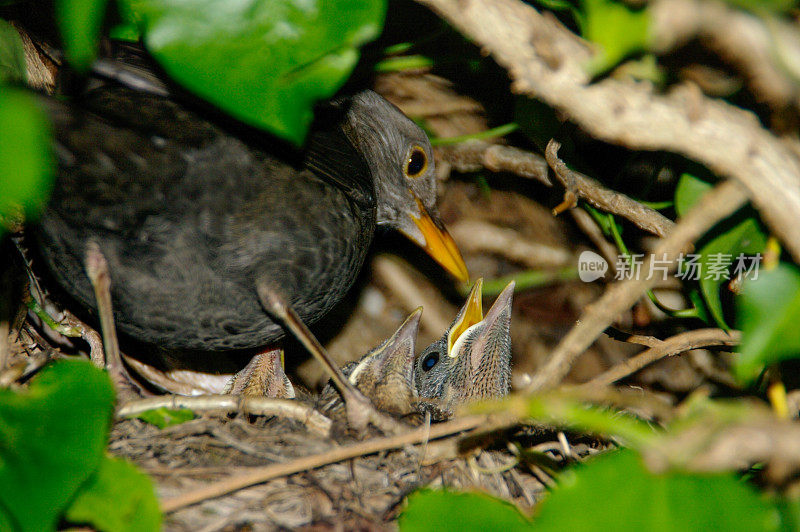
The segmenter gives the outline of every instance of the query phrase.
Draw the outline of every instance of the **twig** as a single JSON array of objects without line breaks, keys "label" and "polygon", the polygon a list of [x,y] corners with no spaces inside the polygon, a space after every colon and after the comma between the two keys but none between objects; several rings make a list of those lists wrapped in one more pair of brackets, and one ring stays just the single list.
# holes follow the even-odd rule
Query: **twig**
[{"label": "twig", "polygon": [[607,79],[591,84],[590,74],[583,68],[591,58],[591,51],[584,41],[553,19],[542,16],[532,7],[518,0],[418,0],[432,7],[510,72],[514,92],[533,96],[555,108],[596,138],[635,149],[673,151],[700,162],[719,175],[732,177],[744,187],[772,231],[781,238],[795,260],[800,262],[800,226],[797,222],[797,214],[800,210],[800,162],[788,148],[762,127],[755,115],[725,102],[704,97],[694,85],[679,87],[666,95],[656,94],[651,84]]},{"label": "twig", "polygon": [[[532,392],[554,386],[564,378],[575,361],[616,318],[622,312],[630,307],[650,288],[657,282],[659,276],[640,276],[611,285],[597,301],[586,307],[579,321],[554,349],[548,361],[532,378],[527,391]],[[730,181],[719,184],[706,194],[678,223],[670,234],[661,241],[644,263],[641,272],[649,272],[654,258],[668,261],[674,269],[677,255],[717,222],[733,213],[745,203],[746,197],[738,184]]]},{"label": "twig", "polygon": [[159,408],[178,409],[186,408],[196,412],[200,411],[229,412],[241,412],[253,415],[274,416],[296,420],[306,425],[308,429],[323,436],[327,436],[330,431],[331,421],[312,407],[296,400],[276,399],[258,397],[223,395],[214,395],[187,397],[172,395],[148,398],[129,402],[122,405],[117,409],[116,418],[125,418],[134,416],[143,412]]},{"label": "twig", "polygon": [[600,375],[587,382],[585,386],[600,386],[609,385],[638,371],[648,365],[663,358],[699,348],[718,346],[733,346],[738,345],[741,339],[741,333],[737,331],[727,332],[721,329],[714,328],[690,331],[673,336],[623,362],[618,364]]},{"label": "twig", "polygon": [[548,176],[548,166],[544,158],[539,155],[518,148],[479,141],[471,141],[448,149],[439,150],[440,159],[450,164],[459,172],[470,172],[484,168],[496,172],[508,172],[538,181],[548,186],[553,186]]},{"label": "twig", "polygon": [[211,484],[196,490],[162,500],[161,510],[167,513],[253,485],[265,482],[271,479],[317,468],[326,465],[357,457],[421,442],[431,438],[441,438],[480,426],[488,420],[488,416],[469,416],[428,427],[422,427],[403,433],[387,437],[373,439],[334,449],[325,453],[304,457],[285,463],[253,468],[248,471]]},{"label": "twig", "polygon": [[603,186],[597,181],[579,172],[569,169],[563,161],[556,155],[562,144],[551,138],[545,151],[546,160],[568,192],[573,194],[577,199],[584,199],[599,209],[624,217],[642,229],[661,237],[665,236],[671,231],[675,224],[657,211],[640,203],[624,194],[613,191]]}]

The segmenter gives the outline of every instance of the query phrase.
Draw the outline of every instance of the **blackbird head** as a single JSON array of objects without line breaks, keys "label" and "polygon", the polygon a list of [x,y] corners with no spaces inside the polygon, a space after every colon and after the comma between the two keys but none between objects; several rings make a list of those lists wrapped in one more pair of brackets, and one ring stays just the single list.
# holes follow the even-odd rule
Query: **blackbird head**
[{"label": "blackbird head", "polygon": [[436,190],[435,167],[431,145],[424,131],[392,104],[372,91],[363,91],[352,97],[346,119],[345,130],[350,139],[364,156],[373,173],[377,203],[377,224],[394,228],[426,250],[434,259],[459,280],[468,281],[466,266],[452,238],[439,217],[436,207]]},{"label": "blackbird head", "polygon": [[424,350],[417,360],[415,370],[415,382],[420,398],[437,400],[443,409],[451,412],[460,405],[475,400],[500,397],[508,393],[510,388],[511,358],[510,323],[514,282],[509,283],[484,317],[482,313],[482,280],[479,279],[454,321],[442,337]]}]

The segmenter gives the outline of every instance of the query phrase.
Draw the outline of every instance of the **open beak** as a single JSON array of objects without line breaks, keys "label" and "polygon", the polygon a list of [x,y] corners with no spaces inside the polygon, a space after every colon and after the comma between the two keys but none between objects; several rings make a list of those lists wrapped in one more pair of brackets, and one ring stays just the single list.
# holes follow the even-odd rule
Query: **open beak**
[{"label": "open beak", "polygon": [[468,297],[466,302],[459,312],[454,323],[449,330],[447,337],[447,352],[450,357],[454,357],[458,354],[454,347],[459,338],[471,327],[479,323],[483,320],[482,304],[482,283],[483,279],[479,278],[473,287]]},{"label": "open beak", "polygon": [[418,198],[416,198],[419,209],[419,216],[409,215],[424,238],[424,242],[418,242],[424,250],[446,270],[457,279],[463,282],[468,282],[469,278],[468,270],[460,253],[455,243],[438,217],[432,217]]}]

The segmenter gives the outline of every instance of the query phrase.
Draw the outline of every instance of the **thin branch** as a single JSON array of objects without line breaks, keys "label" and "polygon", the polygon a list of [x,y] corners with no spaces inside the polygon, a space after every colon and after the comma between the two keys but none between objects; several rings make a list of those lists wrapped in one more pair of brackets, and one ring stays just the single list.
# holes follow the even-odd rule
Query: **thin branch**
[{"label": "thin branch", "polygon": [[704,97],[694,85],[678,87],[667,95],[656,94],[651,84],[609,78],[593,84],[584,67],[592,57],[587,44],[553,18],[544,17],[532,7],[518,0],[418,0],[433,8],[510,72],[514,92],[533,96],[555,108],[596,138],[640,150],[664,150],[678,153],[702,163],[718,175],[731,177],[743,185],[772,231],[781,238],[794,259],[800,263],[800,225],[796,221],[800,209],[800,160],[773,135],[762,127],[754,114],[724,102]]},{"label": "thin branch", "polygon": [[[561,145],[552,138],[548,144],[545,152],[546,160],[567,191],[579,199],[584,199],[601,210],[624,217],[642,229],[661,237],[665,236],[671,231],[675,224],[657,211],[634,200],[624,194],[613,191],[605,187],[595,180],[579,172],[572,170],[556,155]],[[568,201],[565,194],[565,202]]]},{"label": "thin branch", "polygon": [[331,450],[320,454],[299,458],[289,462],[253,468],[248,471],[208,485],[196,490],[163,500],[161,507],[162,511],[167,513],[239,490],[243,488],[262,483],[275,478],[313,469],[345,460],[378,452],[447,436],[478,427],[489,421],[489,416],[469,416],[431,426],[423,426],[404,433],[382,438],[376,438]]},{"label": "thin branch", "polygon": [[706,194],[678,223],[670,234],[660,242],[644,263],[639,276],[611,285],[597,301],[586,307],[579,321],[554,349],[548,361],[532,378],[527,391],[532,392],[557,385],[567,374],[574,362],[619,315],[634,304],[645,292],[656,284],[659,276],[643,274],[650,271],[653,260],[667,260],[674,269],[678,254],[688,248],[690,244],[716,223],[733,213],[745,203],[746,197],[738,184],[730,181],[719,184]]},{"label": "thin branch", "polygon": [[471,172],[485,168],[494,172],[507,172],[538,181],[548,186],[552,186],[548,173],[548,166],[544,158],[537,154],[514,147],[472,140],[459,145],[437,151],[438,158],[450,164],[459,172]]},{"label": "thin branch", "polygon": [[717,328],[690,331],[673,336],[625,361],[620,363],[598,376],[587,382],[584,386],[602,386],[609,385],[634,373],[648,365],[661,359],[695,349],[708,347],[729,346],[738,345],[741,339],[741,333],[737,331],[728,332]]},{"label": "thin branch", "polygon": [[178,409],[189,409],[195,412],[210,412],[235,413],[239,412],[253,415],[274,416],[296,420],[304,424],[309,430],[326,437],[330,433],[331,421],[312,407],[296,400],[276,399],[261,397],[222,395],[213,395],[188,397],[175,395],[148,398],[129,402],[122,405],[117,409],[116,418],[127,418],[151,410],[159,408]]}]

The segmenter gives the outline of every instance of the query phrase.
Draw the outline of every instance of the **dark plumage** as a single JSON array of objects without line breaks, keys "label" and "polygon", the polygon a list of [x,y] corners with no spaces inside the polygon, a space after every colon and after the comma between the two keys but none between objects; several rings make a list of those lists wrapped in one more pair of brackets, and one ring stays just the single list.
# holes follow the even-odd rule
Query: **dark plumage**
[{"label": "dark plumage", "polygon": [[511,347],[510,330],[511,310],[514,282],[506,286],[485,316],[482,315],[481,280],[479,279],[453,323],[441,338],[427,347],[418,358],[415,365],[415,381],[420,400],[433,399],[434,410],[441,410],[447,417],[459,406],[475,400],[496,398],[506,395],[510,389],[511,367]]},{"label": "dark plumage", "polygon": [[62,286],[84,306],[96,309],[94,294],[83,267],[88,242],[95,241],[109,263],[115,321],[118,329],[131,337],[167,348],[216,351],[263,346],[283,336],[283,329],[264,309],[264,292],[274,292],[309,324],[324,315],[351,287],[361,267],[377,224],[390,226],[408,235],[458,276],[467,275],[459,255],[436,215],[432,152],[424,132],[387,101],[369,90],[331,106],[310,136],[307,149],[298,155],[262,135],[244,141],[195,110],[170,99],[108,83],[71,103],[42,98],[53,120],[59,164],[53,196],[38,228],[40,248],[48,266]]}]

